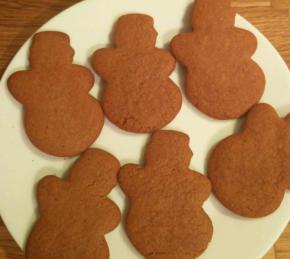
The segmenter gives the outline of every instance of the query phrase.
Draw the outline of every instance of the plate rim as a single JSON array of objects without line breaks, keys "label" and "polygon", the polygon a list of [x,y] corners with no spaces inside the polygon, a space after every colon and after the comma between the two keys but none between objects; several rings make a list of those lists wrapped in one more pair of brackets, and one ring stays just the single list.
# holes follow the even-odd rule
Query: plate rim
[{"label": "plate rim", "polygon": [[[70,13],[73,9],[77,9],[78,8],[82,5],[86,5],[87,2],[90,2],[90,0],[86,0],[74,4],[66,9],[57,14],[48,20],[30,35],[28,39],[24,41],[24,42],[18,49],[13,56],[9,63],[6,67],[1,77],[0,84],[0,86],[5,87],[6,87],[6,83],[4,80],[6,77],[8,72],[11,68],[13,64],[15,58],[19,53],[31,40],[34,34],[40,31],[42,31],[45,26],[53,20],[57,19],[58,17],[66,15],[66,13]],[[244,22],[248,24],[255,30],[255,34],[259,34],[265,39],[267,43],[271,45],[272,51],[276,52],[277,56],[278,59],[279,56],[280,62],[284,64],[285,68],[288,68],[288,72],[289,71],[289,67],[279,52],[274,46],[268,38],[254,25],[238,13],[237,14],[238,19],[240,19]],[[24,249],[19,242],[15,238],[9,226],[9,224],[7,224],[8,219],[4,216],[3,218],[3,211],[1,205],[0,208],[0,213],[2,220],[8,231],[13,239],[21,249],[21,250],[25,250]],[[288,224],[288,223],[282,225],[281,228],[281,233],[279,230],[276,235],[272,235],[273,244],[274,244]],[[289,215],[289,221],[290,219],[290,213]],[[290,73],[289,76],[290,78]],[[278,232],[280,233],[279,235]]]}]

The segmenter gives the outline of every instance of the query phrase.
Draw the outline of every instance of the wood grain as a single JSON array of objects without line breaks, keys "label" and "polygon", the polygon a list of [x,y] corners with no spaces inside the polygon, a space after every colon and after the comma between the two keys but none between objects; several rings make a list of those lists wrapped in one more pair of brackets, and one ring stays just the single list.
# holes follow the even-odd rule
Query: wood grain
[{"label": "wood grain", "polygon": [[[0,76],[1,76],[12,57],[30,35],[49,19],[66,8],[79,1],[77,0],[15,0],[11,1],[5,0],[0,0]],[[233,0],[233,4],[239,13],[246,18],[265,34],[265,35],[279,51],[290,68],[290,17],[289,13],[290,5],[290,0]],[[22,251],[17,246],[9,234],[0,218],[0,259],[24,259]],[[267,255],[262,259],[290,259],[290,224],[280,239]]]},{"label": "wood grain", "polygon": [[275,248],[274,246],[267,254],[267,255],[262,258],[264,259],[276,259]]},{"label": "wood grain", "polygon": [[245,0],[243,1],[237,0],[231,2],[234,7],[244,7],[242,8],[249,7],[270,7],[271,5],[271,0]]}]

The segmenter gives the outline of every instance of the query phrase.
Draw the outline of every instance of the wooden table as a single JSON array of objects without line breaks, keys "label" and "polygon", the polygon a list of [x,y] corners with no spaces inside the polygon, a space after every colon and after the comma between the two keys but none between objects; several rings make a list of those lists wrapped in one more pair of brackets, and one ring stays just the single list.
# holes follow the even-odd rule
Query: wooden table
[{"label": "wooden table", "polygon": [[[59,12],[77,2],[79,0],[15,0],[11,1],[5,0],[0,0],[0,74],[1,76],[11,59],[18,49],[31,34],[45,22]],[[263,32],[279,51],[290,68],[290,18],[289,14],[290,4],[290,0],[234,0],[233,3],[237,8],[238,12],[254,24]],[[0,219],[0,259],[24,259],[23,254],[11,237]],[[280,239],[269,253],[263,259],[290,259],[290,224]]]}]

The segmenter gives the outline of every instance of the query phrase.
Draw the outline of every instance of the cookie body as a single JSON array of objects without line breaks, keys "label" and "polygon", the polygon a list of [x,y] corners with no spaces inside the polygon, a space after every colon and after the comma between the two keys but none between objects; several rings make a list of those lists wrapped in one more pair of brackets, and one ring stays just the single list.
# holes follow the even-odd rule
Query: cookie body
[{"label": "cookie body", "polygon": [[204,176],[188,169],[192,153],[189,147],[189,137],[185,134],[173,131],[158,131],[153,134],[150,142],[147,146],[144,165],[139,165],[129,164],[122,167],[119,173],[118,180],[122,189],[129,199],[129,209],[126,218],[126,231],[130,240],[140,253],[147,259],[183,258],[185,259],[194,258],[202,253],[207,247],[212,237],[213,229],[211,221],[207,215],[202,209],[202,205],[209,196],[211,191],[211,186],[209,180]]},{"label": "cookie body", "polygon": [[38,186],[37,195],[40,214],[39,218],[33,228],[28,239],[26,249],[26,259],[33,259],[39,258],[48,259],[65,259],[69,258],[92,259],[109,259],[109,248],[103,235],[113,230],[120,223],[120,212],[118,207],[109,199],[106,196],[117,183],[116,176],[118,170],[120,166],[118,160],[111,155],[104,151],[96,149],[88,149],[74,165],[69,172],[69,179],[64,181],[54,176],[48,176],[41,180]]},{"label": "cookie body", "polygon": [[187,69],[186,92],[190,101],[197,109],[211,117],[218,119],[229,119],[238,118],[245,114],[248,110],[260,100],[264,91],[265,83],[265,79],[263,71],[251,58],[255,51],[257,46],[257,41],[254,35],[248,31],[234,27],[235,17],[236,14],[230,4],[230,0],[196,0],[193,11],[192,20],[193,32],[178,35],[172,40],[171,45],[172,51],[176,57]]},{"label": "cookie body", "polygon": [[69,37],[65,34],[58,32],[41,32],[34,36],[32,45],[30,51],[30,61],[31,69],[27,71],[16,72],[9,78],[8,83],[9,90],[16,99],[24,105],[24,124],[27,135],[33,144],[42,151],[49,154],[57,156],[73,156],[79,154],[90,146],[96,139],[100,133],[103,126],[104,120],[103,112],[99,103],[96,99],[89,95],[89,91],[93,87],[94,81],[93,75],[88,68],[72,64],[73,52],[69,44]]},{"label": "cookie body", "polygon": [[210,157],[208,168],[209,177],[212,183],[214,193],[224,206],[236,213],[242,216],[251,217],[261,217],[266,216],[274,212],[281,204],[286,189],[290,187],[290,120],[289,116],[284,119],[280,119],[277,113],[270,105],[264,104],[260,104],[255,106],[249,113],[243,130],[242,132],[231,136],[220,142],[216,147]]},{"label": "cookie body", "polygon": [[155,47],[156,38],[157,34],[153,27],[153,19],[149,16],[138,14],[124,15],[119,19],[114,36],[114,42],[117,48],[110,48],[97,50],[92,57],[92,65],[97,74],[101,76],[106,83],[102,99],[102,106],[105,114],[109,120],[120,128],[127,131],[138,133],[152,132],[163,127],[171,121],[172,121],[181,108],[182,98],[179,89],[169,77],[175,67],[176,62],[169,52]]}]

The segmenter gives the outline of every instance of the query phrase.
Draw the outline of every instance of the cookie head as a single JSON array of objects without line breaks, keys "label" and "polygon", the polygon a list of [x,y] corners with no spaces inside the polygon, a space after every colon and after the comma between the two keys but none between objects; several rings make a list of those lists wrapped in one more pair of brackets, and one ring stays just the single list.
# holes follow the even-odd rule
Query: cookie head
[{"label": "cookie head", "polygon": [[154,28],[154,22],[152,17],[145,15],[133,14],[123,16],[119,19],[116,27],[116,31],[114,37],[114,41],[117,47],[133,49],[131,48],[154,48],[156,43],[157,33]]},{"label": "cookie head", "polygon": [[118,171],[120,166],[119,161],[107,152],[96,149],[88,149],[74,165],[70,171],[70,180],[79,186],[94,190],[95,194],[101,196],[108,194],[117,184],[116,177]]},{"label": "cookie head", "polygon": [[192,156],[192,152],[189,146],[189,137],[183,133],[172,131],[158,131],[153,134],[147,148],[145,156],[146,163],[149,165],[152,164],[165,164],[169,166],[176,167],[174,166],[181,167],[188,167]]},{"label": "cookie head", "polygon": [[196,0],[194,6],[192,16],[192,25],[194,29],[202,28],[200,29],[212,28],[219,29],[228,27],[234,25],[235,17],[235,13],[231,5],[231,0]]},{"label": "cookie head", "polygon": [[[64,65],[71,65],[72,61],[73,61],[74,51],[70,45],[70,41],[69,36],[65,34],[60,32],[41,32],[34,35],[33,41],[30,52],[30,62],[32,67],[35,68],[54,67],[58,67]],[[59,50],[63,50],[60,52]]]}]

